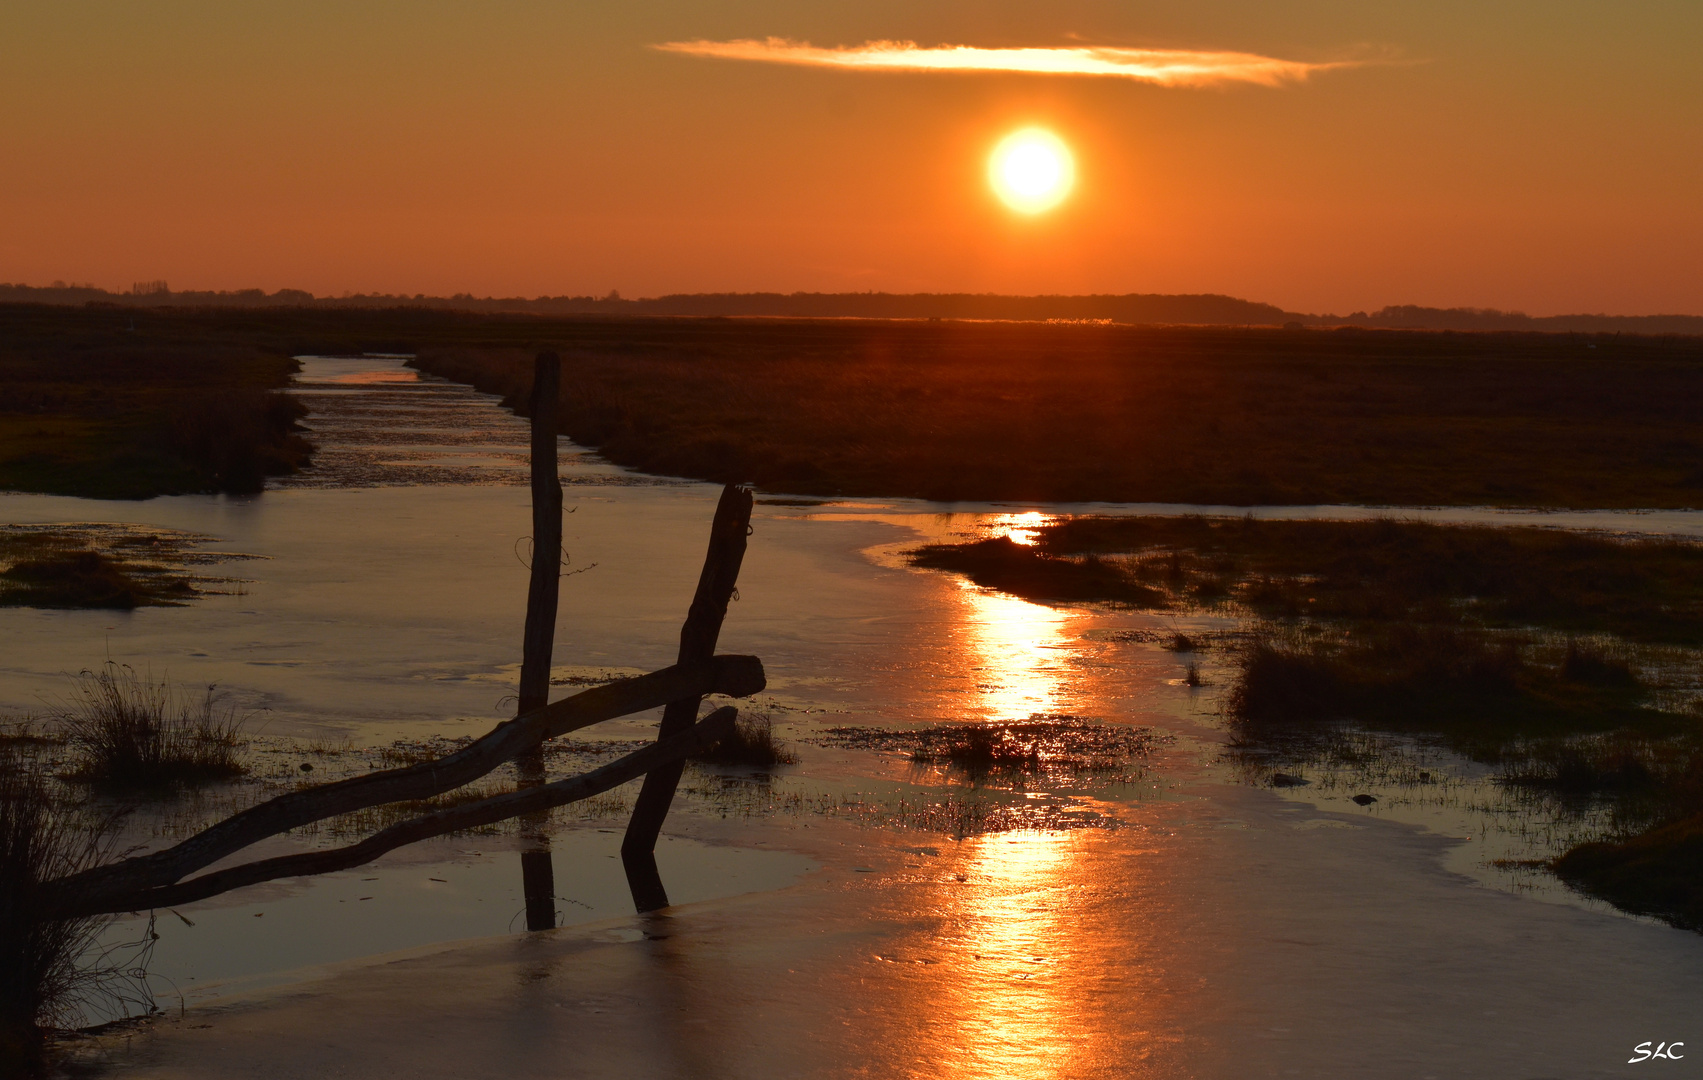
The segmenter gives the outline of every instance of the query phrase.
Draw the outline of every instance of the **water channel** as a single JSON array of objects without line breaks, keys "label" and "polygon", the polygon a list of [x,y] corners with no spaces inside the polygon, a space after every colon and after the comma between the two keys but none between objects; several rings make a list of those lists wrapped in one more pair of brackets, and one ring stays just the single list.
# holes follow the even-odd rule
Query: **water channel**
[{"label": "water channel", "polygon": [[[901,552],[925,539],[1024,532],[1057,513],[1247,512],[1203,507],[935,505],[912,500],[760,499],[745,568],[720,649],[763,657],[770,688],[754,702],[802,759],[771,774],[695,769],[658,857],[681,918],[756,917],[814,965],[786,1006],[801,1024],[840,1015],[845,980],[881,984],[855,1025],[885,1032],[874,1075],[1052,1076],[1343,1075],[1358,1054],[1394,1054],[1403,1075],[1507,1075],[1534,1059],[1551,1075],[1613,1075],[1628,1050],[1703,998],[1703,939],[1585,902],[1542,875],[1497,869],[1496,862],[1551,853],[1567,830],[1498,798],[1483,768],[1432,752],[1428,786],[1389,786],[1365,809],[1348,801],[1372,780],[1346,775],[1284,792],[1257,785],[1226,753],[1217,702],[1229,672],[1206,653],[1206,687],[1183,685],[1184,659],[1153,644],[1163,631],[1228,629],[1228,620],[1032,604],[906,565]],[[529,558],[525,426],[485,394],[404,368],[402,357],[305,358],[297,382],[319,450],[314,468],[253,498],[186,496],[127,503],[0,494],[0,525],[111,523],[194,535],[223,580],[190,606],[119,613],[1,609],[0,718],[50,714],[76,671],[111,660],[187,685],[215,684],[252,717],[259,783],[371,765],[373,749],[477,735],[512,713]],[[255,888],[156,917],[150,967],[156,1000],[181,1014],[331,977],[370,956],[515,934],[519,879],[512,839],[501,832],[424,844],[357,871]],[[717,493],[713,486],[628,473],[563,440],[567,558],[553,676],[560,689],[670,664]],[[1152,732],[1153,753],[1116,779],[1040,781],[1022,790],[987,790],[889,753],[824,741],[828,728],[1018,719],[1075,716]],[[633,918],[614,856],[623,809],[618,798],[557,822],[559,917],[598,943],[640,942],[649,932]],[[1534,515],[1478,509],[1297,507],[1258,509],[1262,516],[1409,516],[1703,536],[1703,513]],[[851,1075],[818,1066],[862,1051],[866,1043],[836,1029],[819,1036],[812,1059],[776,1042],[757,1060],[686,1039],[651,1076],[786,1066],[801,1075]],[[905,809],[967,799],[994,806],[1011,829],[960,837],[907,826]],[[220,807],[210,805],[134,814],[130,842],[161,845]],[[616,743],[654,735],[655,713],[604,724],[587,735]],[[275,840],[268,853],[326,842],[308,835]],[[1506,1048],[1515,1037],[1544,1047],[1531,1059]],[[1557,1004],[1543,986],[1559,978],[1573,989]],[[1384,1002],[1366,1013],[1352,983]],[[837,952],[812,934],[841,933]],[[113,940],[144,931],[130,920]]]}]

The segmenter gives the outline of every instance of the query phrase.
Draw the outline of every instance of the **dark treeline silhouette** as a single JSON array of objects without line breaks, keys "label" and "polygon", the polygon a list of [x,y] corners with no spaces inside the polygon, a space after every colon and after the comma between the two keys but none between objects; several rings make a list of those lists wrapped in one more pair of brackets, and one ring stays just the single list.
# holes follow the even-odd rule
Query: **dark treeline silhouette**
[{"label": "dark treeline silhouette", "polygon": [[1638,316],[1590,314],[1539,316],[1481,308],[1437,308],[1401,304],[1344,315],[1290,312],[1276,306],[1217,294],[1117,294],[1023,296],[961,293],[705,293],[626,299],[613,292],[605,296],[476,297],[465,293],[448,296],[365,294],[320,297],[302,290],[172,291],[164,280],[137,283],[127,292],[110,292],[92,285],[57,282],[45,287],[0,283],[0,303],[103,304],[150,307],[215,307],[432,308],[487,313],[554,315],[1011,320],[1015,321],[1098,320],[1129,324],[1253,326],[1361,326],[1371,328],[1450,330],[1495,330],[1602,333],[1703,334],[1703,315],[1662,314]]}]

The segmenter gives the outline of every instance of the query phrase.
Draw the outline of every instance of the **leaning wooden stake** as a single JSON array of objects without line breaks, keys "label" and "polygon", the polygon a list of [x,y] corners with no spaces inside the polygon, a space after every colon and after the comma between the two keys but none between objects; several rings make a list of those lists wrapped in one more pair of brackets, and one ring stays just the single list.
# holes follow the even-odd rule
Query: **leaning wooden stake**
[{"label": "leaning wooden stake", "polygon": [[[560,362],[556,353],[547,351],[537,354],[530,406],[531,449],[532,552],[519,691],[519,715],[524,715],[547,705],[560,580],[562,535],[562,493],[557,464],[557,420]],[[521,863],[528,930],[554,929],[555,897],[553,866],[547,829],[548,811],[521,819]],[[517,757],[517,789],[538,788],[546,782],[541,742]]]},{"label": "leaning wooden stake", "polygon": [[42,884],[40,899],[43,910],[81,912],[145,910],[139,896],[174,885],[189,875],[267,838],[335,816],[387,803],[426,799],[459,788],[490,773],[542,739],[558,737],[610,719],[663,706],[682,697],[717,693],[740,698],[762,691],[766,683],[760,660],[749,656],[719,656],[706,663],[673,667],[574,694],[525,716],[502,723],[485,736],[446,757],[283,794],[226,819],[164,850],[134,856]]},{"label": "leaning wooden stake", "polygon": [[[724,488],[714,518],[707,554],[694,598],[681,631],[678,662],[685,665],[712,656],[736,584],[746,546],[753,500],[750,489],[729,485]],[[667,907],[669,902],[655,863],[654,848],[684,767],[684,760],[676,760],[647,772],[622,844],[623,863],[637,911],[644,912]],[[690,729],[696,719],[701,697],[693,696],[670,702],[665,708],[658,736],[660,742]]]},{"label": "leaning wooden stake", "polygon": [[714,745],[732,731],[738,710],[725,706],[680,734],[627,755],[598,769],[552,783],[514,791],[430,813],[389,827],[353,845],[267,859],[211,872],[168,886],[117,896],[72,895],[42,907],[57,919],[174,907],[264,881],[331,872],[363,865],[396,848],[447,833],[484,826],[588,798],[627,782],[666,761],[676,760]]}]

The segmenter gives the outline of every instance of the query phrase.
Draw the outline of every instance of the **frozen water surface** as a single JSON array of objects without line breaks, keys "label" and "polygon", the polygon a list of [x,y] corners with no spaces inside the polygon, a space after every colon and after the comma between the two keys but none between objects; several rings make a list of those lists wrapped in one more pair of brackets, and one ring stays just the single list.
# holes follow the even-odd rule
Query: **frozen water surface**
[{"label": "frozen water surface", "polygon": [[[677,906],[658,916],[633,917],[613,858],[621,807],[559,824],[555,840],[561,931],[518,934],[518,865],[506,836],[455,837],[399,852],[370,868],[242,892],[158,916],[154,993],[178,1018],[100,1052],[124,1076],[796,1076],[1107,1077],[1638,1075],[1627,1059],[1643,1040],[1694,1040],[1702,1061],[1703,938],[1582,903],[1552,885],[1511,882],[1486,864],[1543,846],[1528,828],[1487,826],[1470,762],[1434,761],[1449,797],[1388,797],[1363,811],[1340,789],[1252,789],[1223,758],[1214,689],[1181,686],[1182,659],[1126,634],[1175,624],[1140,612],[1034,605],[904,565],[900,552],[923,539],[1030,528],[1056,513],[1245,513],[1241,507],[941,505],[907,500],[762,501],[720,650],[761,655],[771,684],[755,702],[803,759],[766,777],[729,769],[691,772],[658,857]],[[209,549],[258,557],[224,565],[243,585],[182,608],[115,613],[1,609],[0,711],[39,714],[75,671],[111,657],[189,685],[215,682],[250,709],[271,762],[311,761],[307,746],[367,747],[481,733],[512,711],[527,579],[526,427],[483,394],[403,368],[400,358],[306,358],[298,384],[321,447],[316,468],[254,498],[174,497],[127,504],[19,494],[0,496],[0,523],[113,523],[210,535]],[[713,486],[633,475],[563,441],[567,556],[555,660],[558,684],[671,663],[717,494]],[[1091,717],[1161,735],[1155,754],[1117,782],[1044,777],[1025,791],[978,789],[890,753],[817,743],[826,727],[1025,718],[1033,714]],[[1478,509],[1259,508],[1266,516],[1411,516],[1703,536],[1699,513],[1527,514]],[[1035,808],[1034,828],[962,838],[898,826],[900,807],[947,797]],[[617,740],[651,737],[654,714],[605,724],[587,734]]]}]

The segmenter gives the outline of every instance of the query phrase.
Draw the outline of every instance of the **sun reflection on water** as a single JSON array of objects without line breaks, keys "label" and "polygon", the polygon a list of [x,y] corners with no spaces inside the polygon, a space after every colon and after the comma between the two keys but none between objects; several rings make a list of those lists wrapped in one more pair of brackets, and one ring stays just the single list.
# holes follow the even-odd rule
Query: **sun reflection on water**
[{"label": "sun reflection on water", "polygon": [[1100,1005],[1091,985],[1085,985],[1076,953],[1081,947],[1071,905],[1075,840],[1066,833],[1033,831],[982,837],[964,867],[968,881],[944,896],[949,908],[946,936],[968,959],[964,978],[940,984],[942,1015],[953,1017],[954,1038],[963,1051],[954,1063],[944,1063],[939,1075],[1043,1078],[1073,1075],[1103,1047],[1089,1046],[1096,1026],[1084,1014]]},{"label": "sun reflection on water", "polygon": [[985,720],[1000,721],[1067,711],[1066,693],[1072,637],[1067,631],[1076,615],[982,589],[963,581],[959,593],[967,611],[958,631],[966,665],[973,673],[978,714]]},{"label": "sun reflection on water", "polygon": [[1056,516],[1035,511],[1012,514],[990,515],[984,522],[989,538],[1005,537],[1020,545],[1031,546],[1036,544],[1042,527],[1056,520]]}]

